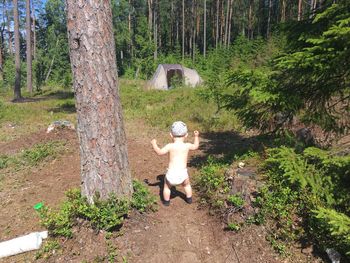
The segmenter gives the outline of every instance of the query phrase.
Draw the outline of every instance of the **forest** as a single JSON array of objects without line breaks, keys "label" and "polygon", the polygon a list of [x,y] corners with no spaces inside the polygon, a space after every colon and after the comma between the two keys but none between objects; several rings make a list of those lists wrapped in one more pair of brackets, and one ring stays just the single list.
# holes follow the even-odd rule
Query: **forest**
[{"label": "forest", "polygon": [[[149,150],[135,145],[138,131],[145,138],[167,131],[174,120],[184,120],[191,129],[201,131],[204,141],[213,149],[200,148],[204,158],[194,157],[190,162],[195,170],[193,181],[199,199],[198,203],[224,223],[226,230],[242,236],[253,227],[264,226],[266,231],[264,239],[280,257],[278,261],[285,259],[292,263],[294,255],[302,263],[306,258],[294,248],[301,244],[314,249],[307,256],[310,262],[326,261],[335,255],[345,262],[350,259],[350,51],[350,1],[344,0],[110,0],[110,10],[119,90],[129,150],[138,157],[137,146],[144,155]],[[67,141],[57,142],[43,136],[47,142],[15,153],[5,150],[20,139],[35,134],[57,119],[67,119],[76,125],[79,108],[79,92],[73,90],[76,65],[72,60],[74,49],[69,38],[69,1],[57,0],[0,0],[0,196],[7,193],[5,186],[13,183],[8,175],[20,176],[26,168],[35,170],[36,165],[45,170],[45,160],[55,160],[77,151],[76,141],[65,134]],[[131,204],[124,200],[100,201],[90,207],[81,191],[64,186],[67,200],[58,211],[47,207],[39,211],[42,226],[51,231],[53,239],[35,256],[38,260],[56,256],[53,250],[69,251],[57,237],[74,238],[78,217],[91,222],[92,228],[106,231],[104,262],[118,262],[121,257],[113,252],[118,246],[109,239],[119,235],[112,232],[121,226],[129,209],[137,209],[141,213],[154,210],[155,200],[139,181],[132,181],[133,193]],[[181,83],[167,92],[144,89],[146,82],[151,78],[159,64],[179,64],[196,70],[204,81],[200,87],[192,89]],[[242,162],[259,175],[256,180],[263,182],[247,200],[247,193],[235,192],[228,172]],[[148,180],[139,169],[131,153],[131,173],[136,173],[135,179]],[[123,262],[138,260],[120,251]],[[223,262],[219,255],[211,262]],[[237,263],[242,255],[235,251]],[[58,207],[58,200],[48,204]],[[8,132],[9,127],[14,127],[15,133]],[[167,212],[160,209],[160,217]],[[56,195],[63,199],[62,191]]]}]

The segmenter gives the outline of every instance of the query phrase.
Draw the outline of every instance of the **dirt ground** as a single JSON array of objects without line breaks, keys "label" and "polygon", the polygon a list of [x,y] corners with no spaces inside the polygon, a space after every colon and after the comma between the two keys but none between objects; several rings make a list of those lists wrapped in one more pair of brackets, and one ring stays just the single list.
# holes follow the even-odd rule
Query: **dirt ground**
[{"label": "dirt ground", "polygon": [[[302,253],[296,248],[297,254],[283,259],[275,253],[265,238],[266,232],[263,226],[251,226],[237,233],[224,231],[224,225],[214,217],[208,215],[208,211],[204,209],[198,209],[198,201],[194,195],[194,203],[190,205],[184,202],[182,192],[181,187],[173,191],[173,196],[170,207],[163,207],[159,199],[159,208],[157,212],[146,214],[132,213],[125,223],[119,235],[115,235],[110,239],[117,252],[118,262],[148,262],[152,263],[163,262],[189,263],[204,262],[231,262],[235,263],[272,262],[320,262],[320,260],[312,256],[310,251]],[[73,187],[79,187],[80,183],[79,166],[79,147],[75,131],[62,130],[47,135],[44,130],[25,138],[20,138],[12,142],[0,143],[0,154],[13,154],[38,143],[54,140],[62,140],[66,142],[67,151],[54,160],[42,164],[37,167],[15,172],[3,172],[0,188],[0,241],[6,240],[35,231],[43,230],[39,223],[39,219],[32,206],[41,201],[50,206],[57,206],[64,196],[64,192]],[[147,178],[150,191],[159,196],[161,183],[167,164],[167,158],[155,155],[150,146],[152,131],[138,127],[127,126],[129,158],[133,177],[143,181]],[[108,246],[103,232],[96,233],[83,224],[74,229],[74,238],[66,240],[61,240],[62,247],[54,255],[47,259],[39,259],[38,262],[108,262]],[[35,252],[30,252],[0,260],[0,262],[35,262]],[[194,159],[199,157],[204,151],[198,150],[190,157]],[[190,174],[195,173],[195,167],[190,163]],[[136,127],[140,131],[145,130],[141,135],[135,132]],[[159,141],[166,142],[165,135]],[[214,147],[215,143],[211,142],[210,146]]]}]

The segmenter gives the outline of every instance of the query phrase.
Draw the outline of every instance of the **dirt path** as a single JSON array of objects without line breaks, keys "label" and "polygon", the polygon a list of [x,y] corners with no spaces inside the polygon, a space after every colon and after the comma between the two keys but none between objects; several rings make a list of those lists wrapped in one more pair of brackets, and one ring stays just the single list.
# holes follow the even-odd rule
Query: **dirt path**
[{"label": "dirt path", "polygon": [[[190,263],[203,262],[281,262],[265,239],[264,227],[252,226],[238,233],[228,232],[223,231],[223,226],[215,218],[208,215],[206,210],[198,210],[196,197],[193,205],[188,205],[182,198],[182,188],[178,188],[173,194],[170,207],[163,207],[159,201],[159,210],[154,213],[143,215],[136,214],[126,221],[122,231],[124,234],[114,240],[119,252],[119,260],[123,255],[131,262],[148,262],[152,263],[163,262]],[[1,203],[0,210],[0,223],[1,233],[0,240],[4,240],[42,229],[32,207],[36,203],[44,200],[46,204],[57,205],[62,199],[66,190],[73,187],[78,187],[80,182],[79,168],[78,145],[74,132],[64,132],[49,136],[43,131],[32,136],[30,142],[22,139],[4,144],[0,144],[0,152],[13,152],[32,144],[38,142],[55,139],[65,139],[70,150],[58,159],[31,170],[14,173],[3,179],[0,192]],[[155,155],[150,147],[148,135],[144,135],[140,137],[129,136],[128,143],[130,163],[133,176],[141,181],[148,179],[149,187],[154,194],[159,195],[161,182],[168,158]],[[66,241],[62,253],[41,262],[80,262],[84,260],[90,262],[96,259],[97,255],[105,255],[106,247],[102,233],[97,234],[89,230],[80,229],[76,238]],[[4,260],[1,262],[32,262],[35,253],[31,252]],[[193,174],[194,168],[190,166],[190,173]]]}]

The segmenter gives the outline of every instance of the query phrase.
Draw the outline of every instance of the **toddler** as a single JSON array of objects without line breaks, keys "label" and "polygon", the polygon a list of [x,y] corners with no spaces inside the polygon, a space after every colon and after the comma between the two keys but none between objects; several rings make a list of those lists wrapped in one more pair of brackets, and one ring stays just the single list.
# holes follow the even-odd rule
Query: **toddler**
[{"label": "toddler", "polygon": [[188,135],[188,132],[186,124],[180,121],[177,121],[172,124],[171,129],[170,135],[173,141],[173,142],[166,145],[162,148],[159,148],[155,139],[152,140],[151,143],[155,152],[159,155],[164,155],[169,153],[169,163],[167,172],[165,178],[164,182],[163,197],[163,204],[168,207],[170,203],[171,186],[179,185],[183,185],[186,195],[186,202],[190,204],[192,203],[192,191],[187,170],[187,162],[188,154],[189,150],[194,150],[198,149],[199,145],[199,132],[194,130],[194,143],[185,143],[185,140]]}]

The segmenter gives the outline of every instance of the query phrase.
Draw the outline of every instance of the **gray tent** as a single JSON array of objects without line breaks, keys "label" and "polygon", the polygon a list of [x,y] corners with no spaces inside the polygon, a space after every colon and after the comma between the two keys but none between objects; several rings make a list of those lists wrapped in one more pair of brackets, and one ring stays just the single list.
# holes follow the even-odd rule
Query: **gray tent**
[{"label": "gray tent", "polygon": [[184,80],[185,85],[193,87],[197,86],[203,82],[196,70],[190,69],[183,66],[179,64],[159,64],[156,71],[153,76],[151,80],[147,84],[147,89],[152,89],[167,90],[171,88],[171,83],[173,78],[176,77]]}]

